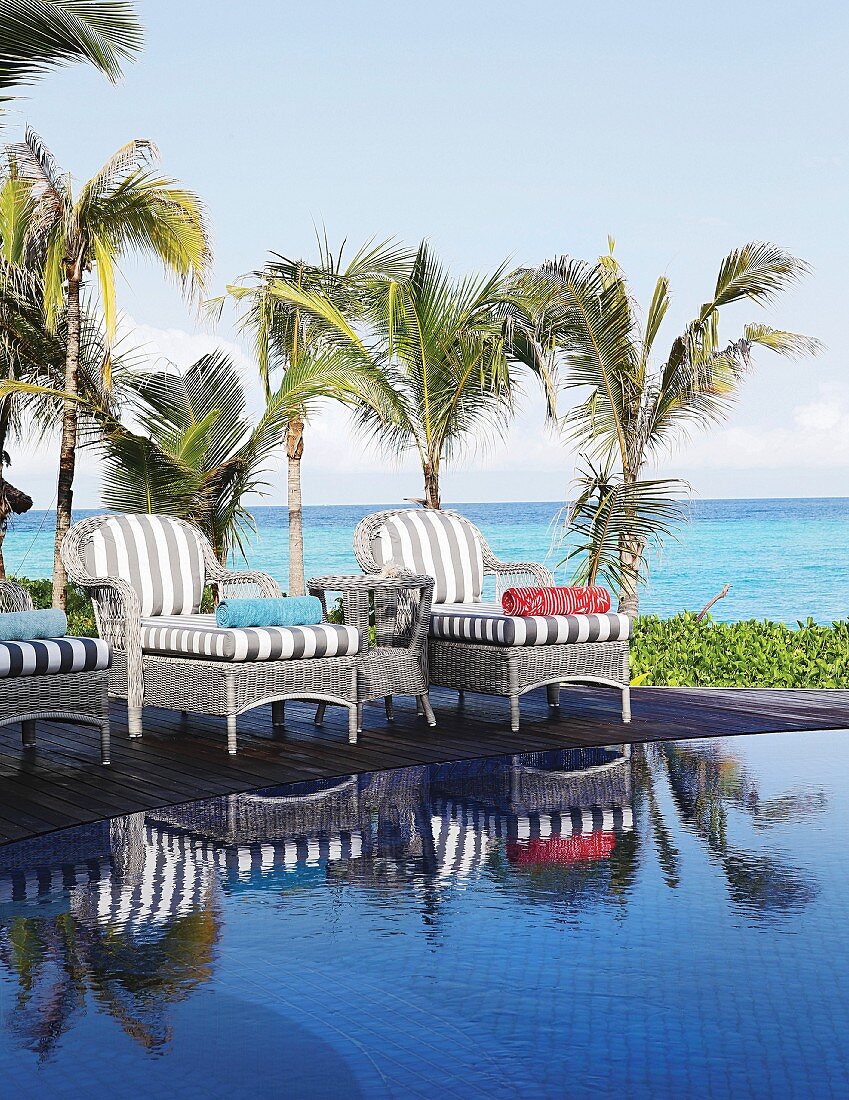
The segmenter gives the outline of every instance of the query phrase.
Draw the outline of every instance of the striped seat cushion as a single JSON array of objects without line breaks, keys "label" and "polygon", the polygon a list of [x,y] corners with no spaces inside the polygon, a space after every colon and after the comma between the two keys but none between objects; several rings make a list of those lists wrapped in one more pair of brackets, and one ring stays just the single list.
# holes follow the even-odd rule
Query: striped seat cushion
[{"label": "striped seat cushion", "polygon": [[236,662],[262,660],[278,660],[350,655],[360,652],[363,643],[360,633],[355,627],[324,623],[312,626],[274,627],[235,629],[217,627],[214,615],[150,616],[141,620],[142,647],[145,652],[215,659]]},{"label": "striped seat cushion", "polygon": [[431,612],[430,637],[507,646],[538,646],[554,644],[627,640],[630,635],[630,618],[617,613],[561,616],[507,616],[498,604],[480,604],[472,605],[455,603],[436,608]]},{"label": "striped seat cushion", "polygon": [[24,641],[0,641],[0,679],[34,675],[90,672],[109,668],[111,661],[111,652],[107,643],[101,639],[66,637],[56,639]]},{"label": "striped seat cushion", "polygon": [[381,567],[391,565],[419,575],[429,576],[434,579],[434,603],[475,602],[480,599],[483,583],[483,556],[480,541],[473,525],[463,518],[452,513],[426,509],[407,509],[388,516],[373,537],[371,547],[374,559]]},{"label": "striped seat cushion", "polygon": [[166,614],[190,614],[199,611],[205,582],[205,570],[203,556],[197,533],[189,524],[170,516],[137,514],[106,516],[82,549],[83,560],[90,575],[96,577],[113,577],[127,581],[139,596],[142,616]]}]

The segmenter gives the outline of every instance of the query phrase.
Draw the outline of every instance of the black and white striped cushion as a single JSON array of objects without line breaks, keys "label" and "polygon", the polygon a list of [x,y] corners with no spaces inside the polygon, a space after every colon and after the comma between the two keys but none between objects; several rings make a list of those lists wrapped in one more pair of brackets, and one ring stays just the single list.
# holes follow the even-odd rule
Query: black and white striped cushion
[{"label": "black and white striped cushion", "polygon": [[111,662],[111,652],[108,644],[100,639],[67,637],[57,639],[24,641],[0,641],[0,678],[10,678],[33,675],[86,672],[107,669]]},{"label": "black and white striped cushion", "polygon": [[114,577],[127,581],[139,596],[142,615],[189,614],[199,611],[205,580],[205,571],[202,551],[195,533],[189,525],[169,516],[126,514],[106,517],[83,548],[83,558],[90,575],[97,577]]},{"label": "black and white striped cushion", "polygon": [[565,616],[506,616],[498,604],[481,604],[471,605],[456,603],[436,608],[431,613],[430,636],[441,639],[484,643],[506,646],[540,646],[550,644],[614,641],[621,641],[630,638],[630,620],[628,616],[615,613]]},{"label": "black and white striped cushion", "polygon": [[434,577],[434,603],[475,602],[480,599],[483,583],[483,558],[481,545],[473,526],[460,516],[429,509],[410,509],[397,512],[386,519],[372,540],[372,553],[379,566],[393,565],[416,574]]},{"label": "black and white striped cushion", "polygon": [[145,652],[217,659],[236,662],[262,660],[296,659],[356,654],[362,649],[362,639],[359,631],[351,626],[324,623],[312,626],[270,627],[243,629],[217,628],[214,615],[151,616],[141,620],[142,647]]}]

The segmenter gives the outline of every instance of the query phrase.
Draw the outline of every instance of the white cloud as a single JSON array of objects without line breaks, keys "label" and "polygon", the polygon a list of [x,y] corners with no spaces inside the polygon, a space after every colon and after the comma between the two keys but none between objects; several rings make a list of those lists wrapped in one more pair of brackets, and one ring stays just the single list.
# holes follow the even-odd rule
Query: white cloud
[{"label": "white cloud", "polygon": [[682,464],[692,469],[779,470],[821,470],[849,466],[849,390],[837,384],[822,384],[814,400],[792,406],[784,423],[744,425],[719,427],[697,436],[681,449],[674,462],[664,463],[664,467]]}]

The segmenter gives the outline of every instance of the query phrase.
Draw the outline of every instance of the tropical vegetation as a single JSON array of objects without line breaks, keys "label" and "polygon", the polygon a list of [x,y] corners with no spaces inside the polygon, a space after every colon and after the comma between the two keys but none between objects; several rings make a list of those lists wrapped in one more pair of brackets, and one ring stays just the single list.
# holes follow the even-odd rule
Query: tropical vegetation
[{"label": "tropical vegetation", "polygon": [[[521,360],[513,353],[512,330],[523,331],[533,325],[534,285],[523,273],[511,273],[504,264],[491,274],[454,279],[426,241],[419,244],[408,273],[378,273],[363,280],[341,301],[320,286],[305,290],[289,279],[277,282],[274,294],[309,316],[323,338],[343,351],[351,369],[372,368],[383,381],[372,389],[373,400],[360,402],[355,411],[355,423],[364,435],[398,458],[412,451],[421,465],[423,496],[419,502],[428,508],[440,508],[442,466],[484,435],[507,427],[519,385]],[[544,377],[543,360],[526,361]]]},{"label": "tropical vegetation", "polygon": [[[211,257],[204,214],[198,196],[161,174],[155,166],[158,151],[149,140],[133,140],[117,151],[75,196],[70,177],[61,173],[43,141],[29,128],[23,141],[7,147],[10,206],[7,261],[16,268],[36,271],[42,282],[45,327],[52,333],[63,318],[65,334],[64,392],[57,491],[54,566],[54,604],[64,608],[66,579],[59,549],[71,522],[79,418],[81,333],[83,324],[83,283],[93,268],[97,278],[107,346],[114,340],[117,321],[115,279],[118,262],[131,252],[153,255],[189,292],[201,289]],[[103,364],[103,388],[111,388],[111,361],[108,353]],[[32,392],[27,383],[6,382],[7,391]]]},{"label": "tropical vegetation", "polygon": [[601,578],[619,590],[619,611],[635,616],[639,607],[639,582],[645,575],[645,546],[668,535],[682,518],[681,500],[689,488],[681,479],[650,477],[650,466],[680,443],[687,432],[720,422],[736,399],[757,346],[785,356],[813,355],[817,341],[758,322],[747,324],[731,341],[720,338],[720,311],[738,301],[767,306],[807,270],[806,264],[786,251],[769,243],[751,242],[731,251],[722,261],[710,296],[660,357],[653,354],[671,299],[668,277],[659,277],[643,318],[610,242],[610,251],[592,264],[563,255],[535,271],[546,297],[538,322],[540,345],[558,369],[561,384],[579,396],[561,421],[565,434],[579,446],[581,459],[572,506],[567,510],[565,538],[578,581],[592,583]]},{"label": "tropical vegetation", "polygon": [[0,53],[0,99],[9,99],[9,93],[18,86],[32,83],[49,70],[72,63],[85,62],[93,65],[114,82],[121,76],[123,62],[133,59],[142,48],[143,34],[133,3],[122,0],[0,0],[0,26],[2,30],[2,49]]},{"label": "tropical vegetation", "polygon": [[[275,254],[241,284],[229,286],[228,292],[242,307],[240,326],[252,337],[266,408],[272,409],[285,391],[304,390],[304,401],[292,407],[286,419],[285,442],[289,531],[289,592],[301,595],[305,590],[301,472],[307,424],[321,400],[334,400],[353,407],[382,408],[392,391],[385,391],[382,377],[367,356],[347,356],[341,334],[355,338],[351,325],[362,319],[375,287],[394,279],[406,279],[410,266],[409,252],[391,241],[365,244],[347,259],[344,244],[334,252],[325,238],[318,237],[319,255],[316,264]],[[330,315],[334,328],[330,332],[325,322]],[[306,395],[306,387],[313,387],[312,397]],[[319,304],[324,314],[316,314]]]}]

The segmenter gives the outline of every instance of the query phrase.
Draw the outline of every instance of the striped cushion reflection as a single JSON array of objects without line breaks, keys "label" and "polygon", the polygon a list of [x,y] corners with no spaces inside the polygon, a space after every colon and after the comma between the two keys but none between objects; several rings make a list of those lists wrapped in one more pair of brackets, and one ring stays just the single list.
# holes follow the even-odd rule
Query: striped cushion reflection
[{"label": "striped cushion reflection", "polygon": [[172,517],[139,514],[106,517],[83,548],[83,558],[87,569],[92,576],[117,578],[127,581],[139,595],[141,615],[190,614],[199,610],[205,581],[205,572],[202,551],[195,533],[190,526]]},{"label": "striped cushion reflection", "polygon": [[483,558],[481,545],[473,526],[460,516],[428,509],[411,509],[398,512],[387,518],[372,541],[372,554],[380,566],[392,565],[414,573],[434,578],[434,603],[472,602],[480,599],[483,583]]},{"label": "striped cushion reflection", "polygon": [[348,655],[360,652],[362,641],[359,631],[351,626],[331,624],[296,627],[271,627],[244,629],[217,628],[214,615],[187,615],[183,616],[163,616],[143,618],[141,623],[142,647],[146,652],[235,661],[294,659]]},{"label": "striped cushion reflection", "polygon": [[566,616],[507,616],[497,604],[479,604],[471,606],[457,603],[436,608],[431,613],[430,632],[432,637],[449,640],[474,642],[506,646],[540,646],[550,644],[615,641],[627,640],[630,636],[630,620],[628,616],[616,613]]},{"label": "striped cushion reflection", "polygon": [[111,653],[107,643],[98,638],[67,638],[27,641],[0,641],[0,679],[45,674],[62,674],[102,670],[110,667]]}]

